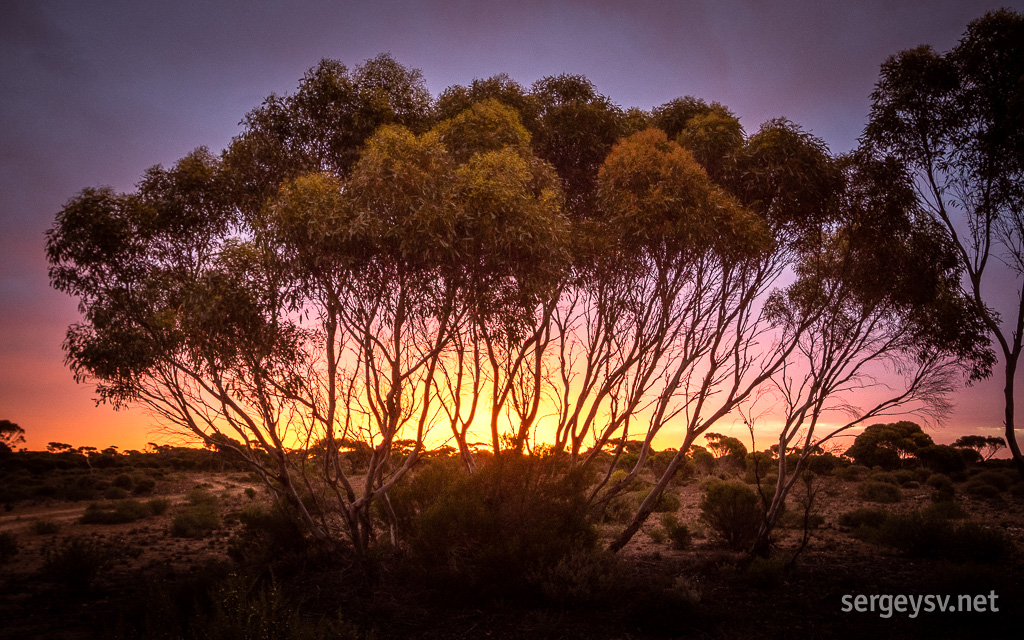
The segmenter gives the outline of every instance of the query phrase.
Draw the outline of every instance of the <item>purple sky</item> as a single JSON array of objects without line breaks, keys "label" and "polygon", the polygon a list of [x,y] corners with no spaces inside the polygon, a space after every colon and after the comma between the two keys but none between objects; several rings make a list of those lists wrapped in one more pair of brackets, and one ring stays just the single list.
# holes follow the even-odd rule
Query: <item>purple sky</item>
[{"label": "purple sky", "polygon": [[[59,350],[65,328],[78,317],[73,300],[49,289],[42,237],[60,207],[83,187],[105,184],[127,191],[151,164],[170,164],[198,145],[221,150],[239,130],[238,120],[270,93],[291,93],[306,69],[325,56],[353,66],[384,51],[423,72],[431,93],[504,71],[526,86],[545,75],[582,72],[618,105],[648,108],[688,94],[728,105],[750,132],[768,118],[786,116],[825,140],[837,152],[852,149],[865,122],[880,63],[890,54],[924,43],[943,51],[953,46],[970,20],[1001,6],[1024,10],[1024,1],[780,1],[776,2],[635,0],[624,2],[315,1],[179,2],[4,0],[0,5],[0,403],[0,416],[26,428],[29,448],[39,449],[53,439],[80,445],[139,447],[155,437],[149,417],[140,411],[115,412],[93,406],[91,389],[75,384]],[[998,383],[989,382],[964,392],[946,433],[933,434],[939,442],[967,429],[994,434],[1000,423],[1001,400]]]}]

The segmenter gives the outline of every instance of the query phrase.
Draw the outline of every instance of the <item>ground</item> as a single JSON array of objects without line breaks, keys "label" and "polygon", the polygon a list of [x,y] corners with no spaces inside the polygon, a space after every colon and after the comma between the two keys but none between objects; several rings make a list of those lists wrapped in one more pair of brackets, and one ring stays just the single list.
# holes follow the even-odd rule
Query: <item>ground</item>
[{"label": "ground", "polygon": [[[719,637],[723,638],[970,637],[979,633],[989,638],[1020,637],[1024,596],[1024,566],[1021,541],[1024,537],[1024,503],[1018,490],[983,500],[958,491],[956,501],[969,513],[969,520],[1003,532],[1016,545],[1009,555],[992,564],[914,557],[860,538],[839,523],[841,515],[861,506],[878,506],[860,499],[858,482],[828,478],[817,507],[823,523],[813,531],[809,544],[788,570],[780,569],[793,555],[804,532],[789,526],[778,529],[773,556],[777,562],[758,572],[743,553],[726,549],[698,517],[703,484],[699,478],[671,489],[680,498],[676,516],[695,532],[692,547],[677,551],[663,534],[660,514],[654,514],[638,536],[619,554],[619,561],[638,583],[661,581],[668,585],[661,599],[604,608],[505,603],[469,607],[407,596],[349,600],[347,616],[360,630],[371,616],[388,619],[374,628],[374,637],[469,638],[594,638]],[[269,498],[252,476],[244,473],[175,471],[161,478],[153,493],[136,500],[168,499],[167,511],[125,524],[79,524],[88,503],[53,500],[21,500],[0,515],[0,534],[9,533],[17,540],[18,552],[0,567],[0,639],[120,637],[113,621],[155,581],[181,580],[219,561],[226,564],[230,541],[240,530],[237,513],[249,505],[266,503]],[[83,593],[42,572],[47,556],[71,537],[114,544],[116,558]],[[899,613],[842,611],[844,596],[894,595],[994,595],[996,611]],[[195,538],[172,536],[172,521],[187,508],[189,495],[197,489],[217,496],[220,522],[211,533]],[[932,503],[932,487],[912,481],[902,487],[902,501],[884,507],[897,513],[924,508]],[[325,584],[344,578],[314,569],[309,579]],[[608,540],[622,525],[607,522],[601,530]]]}]

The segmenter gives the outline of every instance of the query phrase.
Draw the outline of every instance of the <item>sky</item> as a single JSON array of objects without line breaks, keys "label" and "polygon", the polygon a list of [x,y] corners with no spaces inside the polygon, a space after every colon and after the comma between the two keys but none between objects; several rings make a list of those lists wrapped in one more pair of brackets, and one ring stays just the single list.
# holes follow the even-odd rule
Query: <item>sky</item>
[{"label": "sky", "polygon": [[[969,21],[1002,6],[1024,11],[1024,1],[779,0],[770,2],[720,0],[540,1],[377,0],[373,2],[328,0],[263,1],[5,0],[0,5],[0,302],[0,416],[24,427],[29,449],[43,449],[48,441],[127,449],[170,440],[151,417],[137,408],[118,412],[95,404],[91,387],[74,382],[60,347],[67,326],[79,318],[75,301],[49,287],[43,237],[61,207],[84,187],[106,185],[128,192],[150,165],[169,165],[199,145],[219,152],[240,132],[239,120],[269,95],[293,92],[304,72],[323,58],[337,59],[351,67],[386,51],[404,65],[421,69],[431,92],[504,72],[525,86],[549,74],[583,73],[617,105],[648,109],[687,94],[729,106],[749,132],[769,118],[787,117],[824,140],[835,153],[853,149],[864,126],[880,64],[893,53],[926,43],[943,52],[955,45]],[[992,379],[958,393],[956,411],[932,436],[945,443],[964,433],[1000,434],[1002,403],[1000,382]]]}]

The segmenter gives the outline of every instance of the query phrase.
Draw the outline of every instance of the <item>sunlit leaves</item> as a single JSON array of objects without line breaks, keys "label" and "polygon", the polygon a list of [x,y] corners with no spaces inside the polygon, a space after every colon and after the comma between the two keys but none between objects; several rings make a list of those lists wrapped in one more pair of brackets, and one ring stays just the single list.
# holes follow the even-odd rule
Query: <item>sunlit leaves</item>
[{"label": "sunlit leaves", "polygon": [[703,252],[709,248],[722,254],[756,252],[767,239],[764,228],[758,219],[710,182],[706,173],[689,152],[667,138],[663,131],[650,129],[629,137],[617,144],[609,155],[600,173],[600,191],[602,208],[606,213],[611,228],[621,235],[627,245],[655,246],[666,245],[671,252]]}]

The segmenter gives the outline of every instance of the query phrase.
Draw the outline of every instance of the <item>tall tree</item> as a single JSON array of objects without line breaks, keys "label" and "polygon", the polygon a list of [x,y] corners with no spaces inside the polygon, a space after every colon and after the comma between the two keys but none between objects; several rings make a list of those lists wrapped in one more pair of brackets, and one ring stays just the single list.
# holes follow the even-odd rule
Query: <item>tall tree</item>
[{"label": "tall tree", "polygon": [[1024,459],[1016,434],[1015,387],[1024,334],[1024,89],[1024,15],[1000,9],[970,23],[960,43],[943,55],[926,46],[901,52],[885,62],[874,94],[870,121],[863,136],[866,143],[907,163],[915,172],[916,184],[923,206],[942,225],[953,244],[965,273],[963,289],[983,312],[985,324],[998,345],[1002,360],[1005,438],[1020,473],[1024,478]]}]

